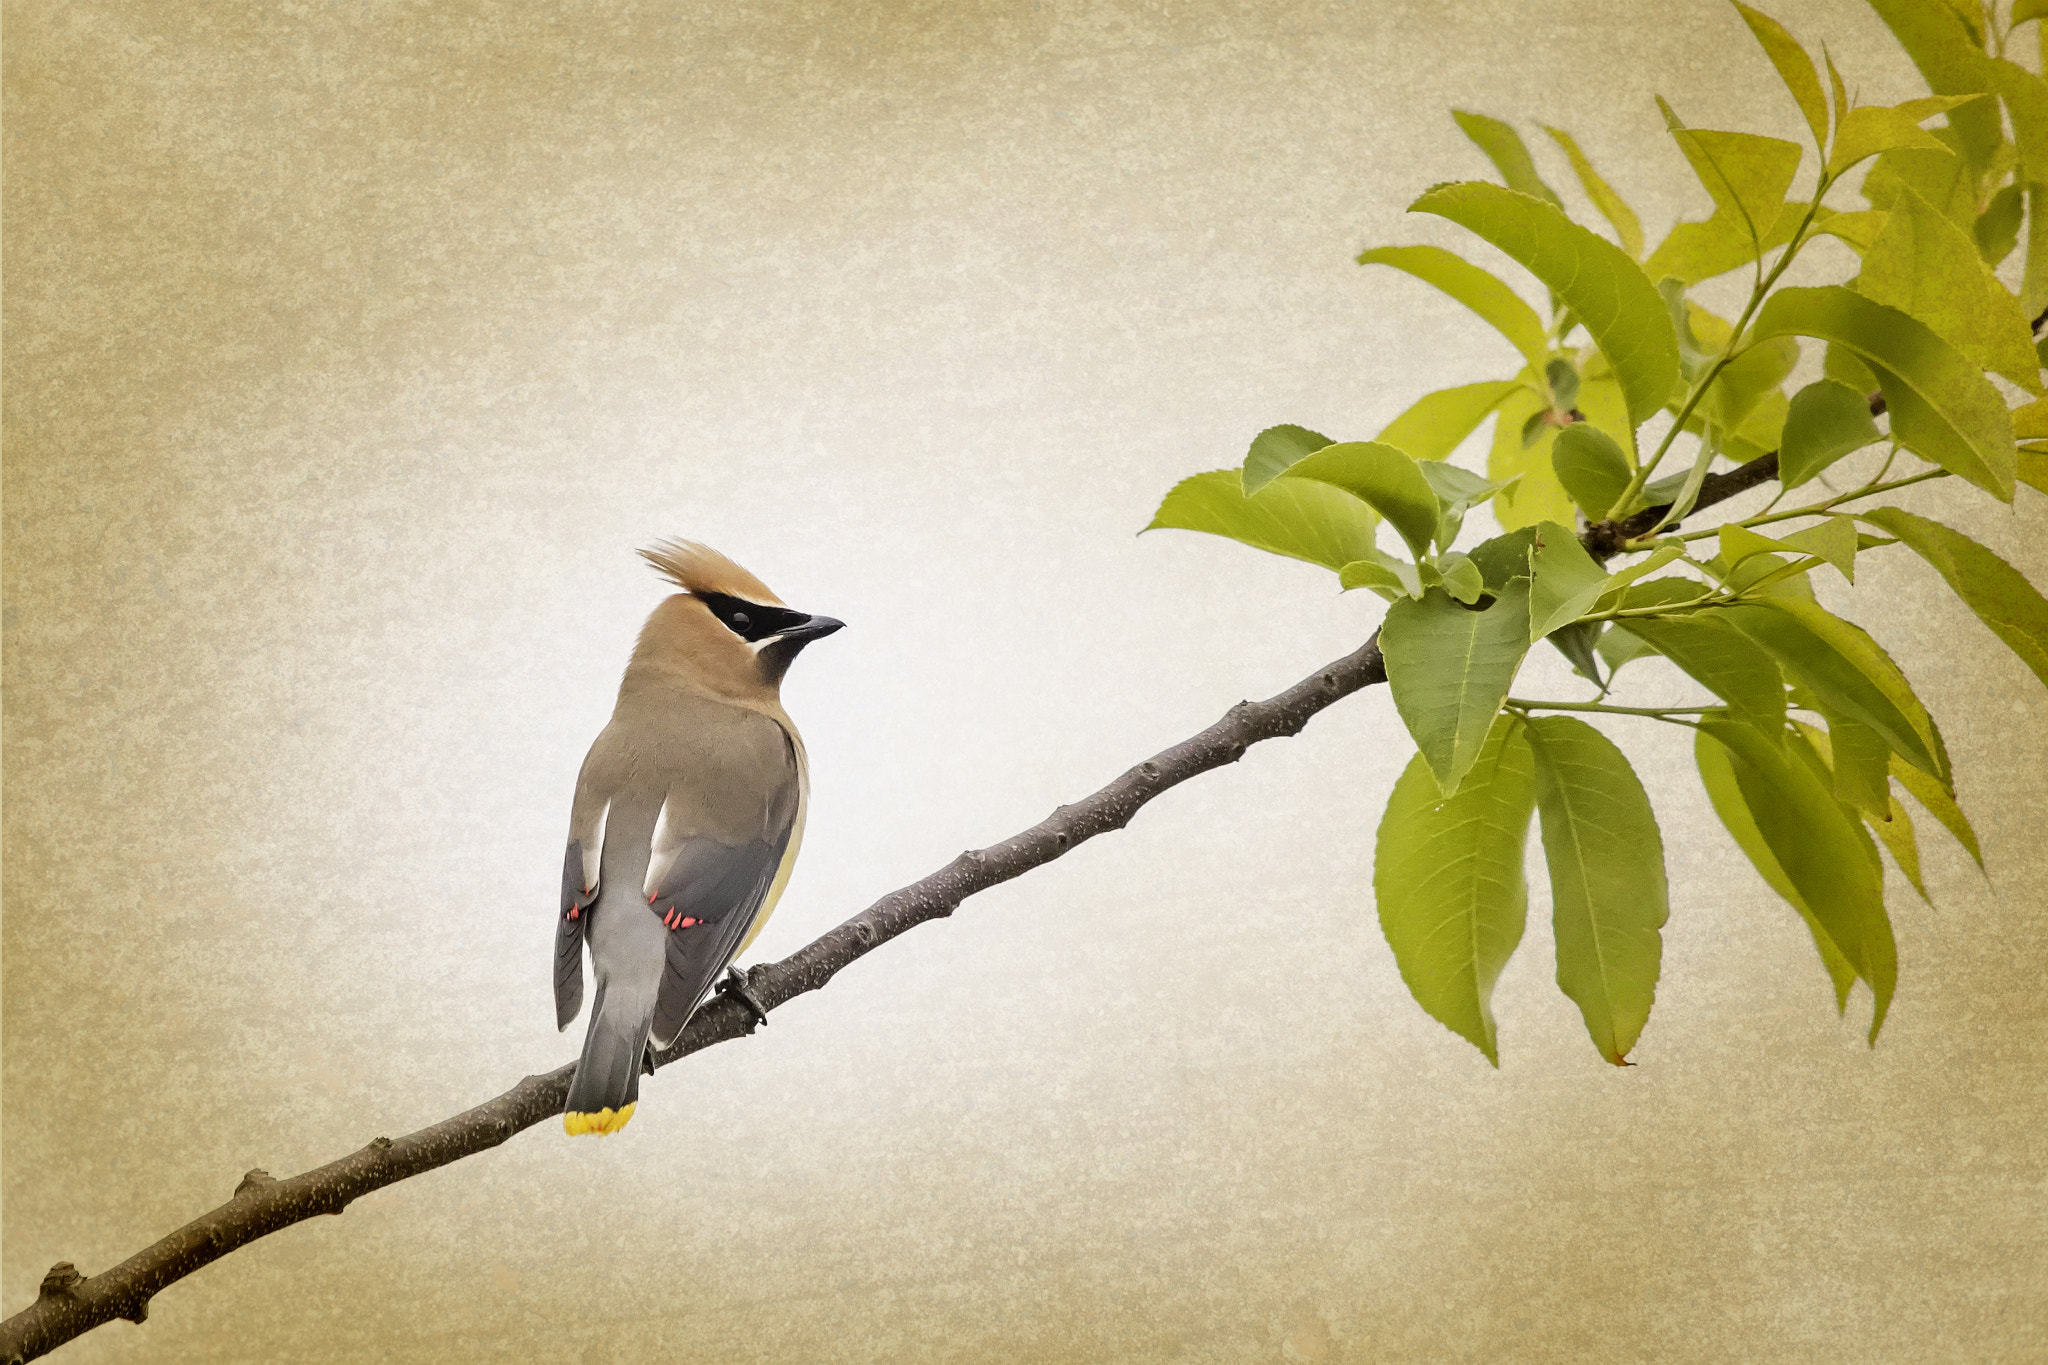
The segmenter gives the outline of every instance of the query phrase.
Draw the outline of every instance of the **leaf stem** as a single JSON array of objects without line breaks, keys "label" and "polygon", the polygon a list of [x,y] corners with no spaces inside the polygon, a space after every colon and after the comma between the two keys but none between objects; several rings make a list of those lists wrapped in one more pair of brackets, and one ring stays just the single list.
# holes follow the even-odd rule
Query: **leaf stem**
[{"label": "leaf stem", "polygon": [[[1816,503],[1776,513],[1761,514],[1733,524],[1753,529],[1758,526],[1798,518],[1822,515],[1839,504],[1947,476],[1949,470],[1933,469],[1903,478],[1886,482],[1874,482]],[[1721,528],[1717,527],[1680,534],[1679,539],[1687,542],[1718,536]]]},{"label": "leaf stem", "polygon": [[1596,702],[1566,702],[1524,699],[1509,697],[1502,703],[1505,707],[1525,713],[1533,709],[1638,716],[1664,720],[1677,715],[1703,714],[1723,709],[1717,706],[1669,707],[1652,708],[1619,706]]}]

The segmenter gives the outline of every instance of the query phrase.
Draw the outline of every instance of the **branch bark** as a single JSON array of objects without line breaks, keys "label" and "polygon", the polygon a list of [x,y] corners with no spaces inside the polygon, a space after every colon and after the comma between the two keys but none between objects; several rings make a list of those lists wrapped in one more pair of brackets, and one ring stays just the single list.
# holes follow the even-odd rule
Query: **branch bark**
[{"label": "branch bark", "polygon": [[[253,1240],[318,1215],[337,1215],[364,1194],[489,1149],[563,1111],[573,1066],[526,1077],[505,1094],[397,1140],[381,1136],[333,1163],[279,1181],[260,1169],[246,1173],[230,1200],[99,1275],[82,1278],[68,1261],[51,1268],[34,1303],[0,1324],[0,1362],[19,1365],[113,1319],[144,1322],[151,1299],[161,1290]],[[1241,701],[1207,729],[1131,768],[1103,788],[1000,843],[964,853],[923,879],[888,895],[782,961],[752,968],[746,978],[751,993],[769,1010],[826,985],[840,970],[920,923],[950,915],[966,898],[1050,862],[1097,835],[1123,828],[1152,798],[1200,774],[1236,762],[1253,743],[1298,733],[1314,715],[1342,698],[1387,679],[1376,631],[1363,645],[1264,702]],[[751,1032],[757,1024],[750,1010],[733,998],[717,997],[700,1008],[674,1046],[655,1057],[657,1067]],[[1776,453],[1706,480],[1695,508],[1697,512],[1776,477]],[[1618,552],[1626,538],[1649,531],[1665,509],[1654,507],[1623,520],[1592,525],[1580,536],[1588,551],[1603,560]]]}]

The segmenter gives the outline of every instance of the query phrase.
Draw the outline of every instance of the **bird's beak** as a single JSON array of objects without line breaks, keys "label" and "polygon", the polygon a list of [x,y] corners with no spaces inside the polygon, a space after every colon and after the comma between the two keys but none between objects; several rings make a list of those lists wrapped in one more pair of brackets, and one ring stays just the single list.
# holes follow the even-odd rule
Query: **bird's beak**
[{"label": "bird's beak", "polygon": [[845,626],[843,621],[827,616],[812,615],[807,617],[801,622],[778,633],[779,638],[785,641],[802,644],[821,638],[836,632]]}]

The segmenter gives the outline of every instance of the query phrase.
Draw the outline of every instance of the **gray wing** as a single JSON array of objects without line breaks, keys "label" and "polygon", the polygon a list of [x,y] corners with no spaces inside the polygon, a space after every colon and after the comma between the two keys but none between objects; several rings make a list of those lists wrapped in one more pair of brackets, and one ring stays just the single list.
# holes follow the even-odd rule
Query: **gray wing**
[{"label": "gray wing", "polygon": [[593,779],[595,764],[603,738],[587,758],[578,780],[562,877],[554,961],[554,990],[559,1032],[579,1014],[584,995],[583,950],[592,907],[598,898],[603,842],[611,800]]},{"label": "gray wing", "polygon": [[668,1047],[734,954],[765,900],[787,848],[790,826],[785,823],[779,837],[729,845],[705,835],[684,839],[648,905],[669,929],[665,967],[658,993],[652,1036],[657,1047]]},{"label": "gray wing", "polygon": [[582,846],[573,838],[568,844],[564,866],[554,965],[554,989],[559,1031],[566,1028],[580,1012],[584,993],[582,958],[589,911],[599,895],[595,877],[585,886]]}]

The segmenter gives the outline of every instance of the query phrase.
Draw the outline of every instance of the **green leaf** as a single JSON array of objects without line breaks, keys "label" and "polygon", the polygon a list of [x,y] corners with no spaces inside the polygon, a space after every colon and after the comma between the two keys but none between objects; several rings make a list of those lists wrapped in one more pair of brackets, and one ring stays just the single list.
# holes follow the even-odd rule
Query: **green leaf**
[{"label": "green leaf", "polygon": [[[1924,76],[1929,86],[1939,96],[1965,95],[1988,88],[1982,70],[1985,60],[1979,44],[1972,41],[1954,11],[1919,0],[1869,0]],[[1949,123],[1972,166],[1986,166],[2003,140],[1998,105],[1988,100],[1950,111]]]},{"label": "green leaf", "polygon": [[2048,452],[2036,450],[2022,450],[2018,457],[2017,478],[2040,492],[2048,493]]},{"label": "green leaf", "polygon": [[[1977,86],[1999,94],[2012,123],[2020,181],[2037,183],[2048,178],[2048,83],[2030,71],[2005,58],[1985,58],[1979,65]],[[1987,170],[1993,184],[2004,169],[1998,165],[2005,148],[1996,144]],[[1993,105],[1992,120],[1996,125],[1996,109]]]},{"label": "green leaf", "polygon": [[1862,515],[1862,519],[1899,538],[1935,567],[1965,604],[2044,682],[2048,685],[2048,600],[2006,561],[1982,545],[1944,525],[1894,507],[1883,507]]},{"label": "green leaf", "polygon": [[[1775,394],[1796,365],[1799,355],[1798,343],[1792,337],[1777,337],[1745,347],[1716,377],[1704,398],[1705,415],[1720,431],[1732,433],[1745,427],[1745,421],[1771,394]],[[1758,433],[1768,442],[1775,443],[1776,430]]]},{"label": "green leaf", "polygon": [[1241,471],[1242,490],[1247,496],[1255,494],[1297,461],[1334,443],[1330,439],[1316,432],[1294,425],[1280,425],[1263,430],[1252,442]]},{"label": "green leaf", "polygon": [[1883,822],[1890,807],[1888,764],[1892,753],[1875,731],[1839,715],[1823,712],[1829,728],[1825,731],[1800,721],[1794,726],[1829,768],[1836,798],[1867,821]]},{"label": "green leaf", "polygon": [[1981,258],[1988,267],[1996,268],[2016,247],[2024,208],[2023,186],[2016,182],[2005,186],[1994,194],[1974,224],[1973,236]]},{"label": "green leaf", "polygon": [[1835,179],[1863,160],[1892,150],[1930,150],[1948,153],[1947,146],[1918,125],[1926,119],[1980,99],[1977,95],[1919,97],[1891,107],[1866,106],[1853,109],[1841,120],[1827,165],[1827,174]]},{"label": "green leaf", "polygon": [[1615,623],[1615,629],[1637,636],[1731,706],[1734,714],[1768,734],[1782,731],[1786,712],[1785,687],[1778,667],[1769,654],[1721,620],[1717,612],[1702,612],[1680,617],[1629,618]]},{"label": "green leaf", "polygon": [[1650,1014],[1661,964],[1661,929],[1668,917],[1667,885],[1659,829],[1642,786],[1621,751],[1592,726],[1573,718],[1552,715],[1525,722],[1535,762],[1537,801],[1552,890],[1558,986],[1578,1005],[1593,1043],[1607,1061],[1623,1066]]},{"label": "green leaf", "polygon": [[2048,14],[2048,0],[2014,0],[2009,22],[2010,27],[2016,27],[2022,23],[2037,20]]},{"label": "green leaf", "polygon": [[1780,442],[1779,465],[1781,482],[1787,490],[1802,485],[1845,456],[1880,440],[1880,434],[1871,415],[1866,394],[1839,382],[1823,379],[1806,386],[1793,396]]},{"label": "green leaf", "polygon": [[1917,320],[1844,288],[1784,288],[1768,298],[1751,333],[1756,339],[1784,335],[1807,335],[1848,347],[1872,368],[1886,397],[1894,437],[1909,448],[2008,502],[2012,496],[2015,458],[2011,422],[2002,399],[1980,370]]},{"label": "green leaf", "polygon": [[[1747,224],[1737,217],[1719,212],[1703,222],[1678,222],[1642,267],[1649,279],[1674,278],[1690,286],[1756,261],[1760,252]],[[1761,245],[1767,252],[1787,244],[1806,212],[1805,204],[1789,203],[1784,205]]]},{"label": "green leaf", "polygon": [[1874,851],[1860,827],[1806,763],[1752,727],[1707,716],[1700,724],[1701,736],[1725,746],[1743,803],[1751,814],[1757,831],[1785,876],[1842,956],[1871,987],[1876,1001],[1870,1039],[1874,1044],[1896,987],[1897,964],[1896,947],[1882,901],[1882,882]]},{"label": "green leaf", "polygon": [[1471,549],[1470,557],[1481,572],[1488,591],[1497,595],[1506,589],[1517,579],[1526,581],[1529,576],[1529,552],[1537,536],[1533,527],[1523,527],[1489,538]]},{"label": "green leaf", "polygon": [[1555,522],[1542,522],[1535,528],[1537,533],[1530,552],[1529,641],[1533,643],[1584,614],[1601,595],[1609,580],[1605,569],[1587,553],[1571,530]]},{"label": "green leaf", "polygon": [[1885,223],[1887,213],[1877,210],[1836,213],[1815,223],[1815,233],[1834,236],[1850,245],[1860,255],[1867,252],[1875,242]]},{"label": "green leaf", "polygon": [[1545,637],[1573,666],[1574,672],[1604,689],[1606,685],[1602,680],[1599,665],[1598,643],[1603,633],[1603,622],[1581,620],[1570,622],[1557,628]]},{"label": "green leaf", "polygon": [[1574,507],[1555,475],[1550,456],[1557,428],[1544,426],[1535,444],[1526,447],[1520,442],[1520,429],[1529,418],[1545,411],[1545,403],[1531,390],[1523,390],[1504,399],[1497,415],[1486,468],[1489,480],[1514,486],[1494,500],[1495,516],[1504,529],[1513,530],[1544,520],[1570,521]]},{"label": "green leaf", "polygon": [[1833,985],[1838,1011],[1843,1011],[1857,974],[1778,862],[1762,834],[1736,780],[1733,757],[1726,747],[1703,731],[1696,737],[1695,754],[1702,783],[1720,820],[1767,884],[1796,910],[1807,925]]},{"label": "green leaf", "polygon": [[2012,409],[2011,414],[2016,436],[2025,439],[2039,439],[2048,436],[2048,399],[2040,399]]},{"label": "green leaf", "polygon": [[1441,506],[1437,545],[1448,548],[1456,539],[1464,518],[1471,509],[1503,492],[1511,484],[1496,483],[1458,467],[1438,460],[1418,460],[1418,467],[1434,491]]},{"label": "green leaf", "polygon": [[1551,462],[1557,478],[1590,523],[1600,521],[1625,491],[1632,475],[1626,455],[1612,437],[1588,423],[1574,423],[1559,432],[1551,449]]},{"label": "green leaf", "polygon": [[[1773,552],[1786,547],[1737,524],[1727,524],[1718,528],[1719,553],[1713,562],[1734,582],[1741,582],[1744,588],[1752,587],[1768,573],[1789,567],[1789,572],[1778,574],[1772,582],[1783,582],[1816,566],[1815,558],[1797,552],[1791,560]],[[1759,561],[1770,566],[1767,571],[1755,567]]]},{"label": "green leaf", "polygon": [[2027,187],[2027,244],[2020,298],[2022,312],[2030,318],[2037,316],[2048,306],[2048,185],[2033,183]]},{"label": "green leaf", "polygon": [[1828,517],[1816,525],[1780,538],[1769,538],[1733,522],[1719,528],[1720,559],[1729,570],[1738,569],[1750,557],[1775,551],[1786,551],[1798,556],[1814,556],[1832,565],[1853,583],[1854,559],[1860,545],[1853,518],[1836,515]]},{"label": "green leaf", "polygon": [[1285,469],[1284,480],[1308,480],[1340,488],[1378,511],[1400,534],[1418,561],[1425,557],[1438,530],[1442,510],[1434,491],[1412,457],[1393,447],[1374,442],[1346,442],[1325,447]]},{"label": "green leaf", "polygon": [[1435,187],[1416,201],[1410,209],[1445,216],[1492,243],[1542,280],[1578,315],[1620,382],[1631,422],[1637,426],[1663,407],[1678,382],[1677,344],[1663,302],[1648,276],[1618,247],[1568,219],[1553,205],[1488,184],[1468,182]]},{"label": "green leaf", "polygon": [[1985,44],[1986,34],[1990,21],[1989,8],[1991,0],[1944,0],[1948,7],[1963,24],[1973,45],[1981,49]]},{"label": "green leaf", "polygon": [[1716,358],[1722,346],[1703,341],[1695,324],[1720,327],[1724,330],[1723,343],[1732,338],[1732,332],[1718,318],[1685,297],[1685,287],[1679,280],[1669,277],[1658,280],[1659,294],[1665,301],[1678,344],[1682,379],[1690,386]]},{"label": "green leaf", "polygon": [[1526,146],[1510,125],[1488,116],[1453,109],[1453,117],[1460,128],[1494,164],[1509,189],[1547,201],[1562,210],[1562,201],[1536,171]]},{"label": "green leaf", "polygon": [[1888,803],[1885,818],[1879,819],[1866,818],[1866,823],[1890,853],[1900,870],[1925,903],[1931,905],[1932,901],[1924,882],[1917,847],[1917,840],[1910,816],[1896,794],[1888,792]]},{"label": "green leaf", "polygon": [[1933,723],[1895,663],[1865,632],[1809,601],[1783,597],[1719,609],[1718,615],[1768,651],[1789,676],[1810,690],[1828,710],[1871,727],[1894,750],[1947,786],[1953,781]]},{"label": "green leaf", "polygon": [[1506,284],[1485,270],[1444,249],[1426,245],[1375,247],[1361,253],[1356,260],[1363,265],[1383,264],[1406,272],[1441,290],[1488,322],[1522,353],[1539,373],[1551,355],[1548,334],[1536,311]]},{"label": "green leaf", "polygon": [[1271,553],[1304,560],[1335,570],[1377,554],[1373,534],[1379,518],[1369,506],[1339,489],[1304,480],[1280,480],[1248,498],[1243,492],[1238,468],[1198,474],[1180,482],[1168,494],[1146,530],[1174,528],[1220,535]]},{"label": "green leaf", "polygon": [[1829,121],[1827,101],[1810,57],[1788,31],[1774,19],[1735,0],[1735,6],[1796,102],[1814,136],[1816,147],[1824,153],[1827,144]]},{"label": "green leaf", "polygon": [[1716,445],[1711,441],[1702,441],[1697,450],[1694,461],[1660,519],[1659,528],[1676,524],[1690,514],[1704,485],[1704,480],[1717,454]]},{"label": "green leaf", "polygon": [[[1655,648],[1640,636],[1618,628],[1610,628],[1599,637],[1595,652],[1608,666],[1610,687],[1613,678],[1623,666],[1639,658],[1655,656]],[[1559,638],[1554,634],[1552,640]]]},{"label": "green leaf", "polygon": [[1824,376],[1865,395],[1875,394],[1878,390],[1878,379],[1867,365],[1846,347],[1830,344],[1825,348],[1823,370]]},{"label": "green leaf", "polygon": [[1422,596],[1423,588],[1416,566],[1392,556],[1381,554],[1374,558],[1358,560],[1345,565],[1339,570],[1340,584],[1345,591],[1364,588],[1389,601]]},{"label": "green leaf", "polygon": [[1850,582],[1854,583],[1854,568],[1856,553],[1863,547],[1852,517],[1832,513],[1816,524],[1778,538],[1777,543],[1797,553],[1815,555],[1832,565]]},{"label": "green leaf", "polygon": [[1473,561],[1466,554],[1451,552],[1441,556],[1437,562],[1437,567],[1443,586],[1450,596],[1462,604],[1469,606],[1477,603],[1484,593],[1483,577]]},{"label": "green leaf", "polygon": [[1861,191],[1876,209],[1889,212],[1904,189],[1912,189],[1962,228],[1973,222],[1976,209],[1975,181],[1966,162],[1945,147],[1940,150],[1893,150],[1880,156],[1865,177]]},{"label": "green leaf", "polygon": [[1834,63],[1825,43],[1823,43],[1823,63],[1826,68],[1829,79],[1835,126],[1838,128],[1852,105],[1839,72]]},{"label": "green leaf", "polygon": [[[1805,572],[1814,566],[1814,561],[1806,556],[1792,561],[1783,555],[1755,555],[1727,573],[1727,588],[1732,592],[1758,594],[1769,599],[1786,598],[1812,602],[1816,599]],[[1719,564],[1719,556],[1709,564]]]},{"label": "green leaf", "polygon": [[1772,387],[1762,392],[1751,409],[1732,433],[1727,434],[1723,442],[1724,453],[1740,464],[1777,448],[1785,420],[1789,413],[1789,400],[1780,388]]},{"label": "green leaf", "polygon": [[1716,206],[1716,213],[1743,223],[1746,232],[1760,245],[1776,222],[1803,154],[1797,143],[1749,134],[1689,129],[1679,121],[1669,105],[1658,97],[1669,130]]},{"label": "green leaf", "polygon": [[1491,606],[1480,612],[1460,605],[1441,589],[1430,589],[1420,598],[1393,602],[1381,627],[1381,645],[1396,708],[1445,795],[1454,792],[1475,760],[1528,647],[1528,585],[1518,580],[1501,589]]},{"label": "green leaf", "polygon": [[1568,412],[1575,407],[1580,387],[1580,377],[1576,368],[1569,359],[1563,356],[1556,356],[1546,363],[1545,376],[1552,395],[1552,407],[1559,411]]},{"label": "green leaf", "polygon": [[1449,456],[1505,399],[1523,386],[1514,381],[1490,381],[1435,391],[1418,400],[1374,437],[1375,441],[1396,447],[1419,460],[1440,460]]},{"label": "green leaf", "polygon": [[1980,368],[1995,371],[2032,392],[2041,393],[2039,357],[2034,352],[2030,327],[2016,300],[1992,274],[1970,236],[1909,187],[1902,187],[1873,248],[1866,254],[1854,287],[1864,296],[1916,318]]},{"label": "green leaf", "polygon": [[1983,864],[1982,853],[1972,827],[1953,796],[1941,783],[1906,762],[1894,753],[1889,764],[1891,773],[1907,791],[1955,837],[1982,870]]},{"label": "green leaf", "polygon": [[1421,754],[1412,759],[1396,783],[1377,833],[1373,885],[1381,927],[1411,994],[1427,1013],[1476,1047],[1498,1067],[1497,1033],[1490,1002],[1494,983],[1519,942],[1525,926],[1527,893],[1522,870],[1528,826],[1535,805],[1533,762],[1520,722],[1504,715],[1493,725],[1468,781],[1456,795],[1444,800]]},{"label": "green leaf", "polygon": [[1623,250],[1633,259],[1641,259],[1644,247],[1642,229],[1635,213],[1595,170],[1570,134],[1558,128],[1540,125],[1565,153],[1589,199],[1614,229]]}]

